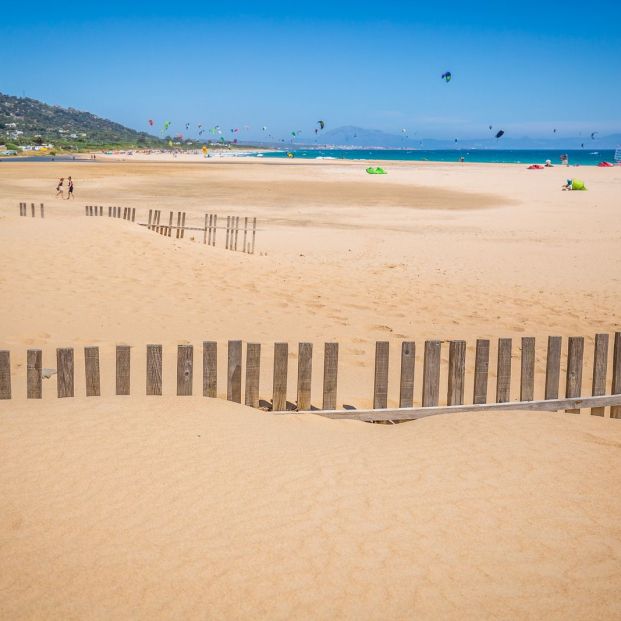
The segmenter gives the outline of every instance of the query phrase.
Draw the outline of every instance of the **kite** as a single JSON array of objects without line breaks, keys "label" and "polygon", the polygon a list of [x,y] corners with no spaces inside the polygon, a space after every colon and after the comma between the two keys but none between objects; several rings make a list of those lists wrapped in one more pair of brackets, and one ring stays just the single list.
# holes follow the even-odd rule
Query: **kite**
[{"label": "kite", "polygon": [[555,129],[557,128],[553,129],[553,133],[557,133],[557,129]]},{"label": "kite", "polygon": [[595,131],[597,132],[592,132],[591,135],[591,139],[595,140],[593,139],[595,139],[595,135],[599,133],[600,132]]},{"label": "kite", "polygon": [[319,120],[317,123],[319,124],[319,128],[322,130],[323,130],[325,126],[325,122],[323,120]]},{"label": "kite", "polygon": [[497,139],[501,138],[504,134],[505,133],[504,130],[499,130],[496,134],[496,139]]},{"label": "kite", "polygon": [[186,123],[185,125],[186,131],[189,129],[190,123]]},{"label": "kite", "polygon": [[402,133],[407,134],[407,130],[406,128],[402,128]]},{"label": "kite", "polygon": [[493,127],[492,125],[489,125],[489,130],[491,131]]},{"label": "kite", "polygon": [[581,146],[581,148],[584,148],[584,143],[582,143]]},{"label": "kite", "polygon": [[447,82],[447,83],[451,81],[452,77],[452,75],[450,71],[447,71],[442,74],[441,78]]},{"label": "kite", "polygon": [[149,125],[152,126],[154,125],[154,121],[153,119],[149,119],[148,122]]},{"label": "kite", "polygon": [[262,128],[262,131],[266,131],[267,129],[266,125],[265,127],[264,125]]}]

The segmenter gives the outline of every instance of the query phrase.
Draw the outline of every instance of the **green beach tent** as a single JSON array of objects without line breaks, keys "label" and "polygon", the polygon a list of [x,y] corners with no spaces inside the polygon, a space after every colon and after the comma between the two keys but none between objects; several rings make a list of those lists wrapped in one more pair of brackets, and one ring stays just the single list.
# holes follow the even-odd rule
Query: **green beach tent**
[{"label": "green beach tent", "polygon": [[369,174],[387,174],[387,173],[383,168],[379,167],[374,168],[372,167],[368,167],[365,171]]}]

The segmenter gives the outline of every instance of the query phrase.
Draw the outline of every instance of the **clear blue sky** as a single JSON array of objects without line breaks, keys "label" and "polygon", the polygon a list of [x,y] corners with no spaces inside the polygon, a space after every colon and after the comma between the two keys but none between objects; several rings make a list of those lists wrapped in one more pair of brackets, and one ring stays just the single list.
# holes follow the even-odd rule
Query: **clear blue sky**
[{"label": "clear blue sky", "polygon": [[[246,137],[258,135],[263,124],[276,136],[300,128],[308,136],[318,119],[325,119],[328,127],[355,125],[427,137],[484,137],[488,124],[504,128],[514,136],[548,136],[555,127],[561,136],[597,131],[603,134],[621,131],[621,1],[502,1],[324,1],[182,2],[150,3],[110,2],[31,2],[3,3],[0,30],[0,91],[87,110],[138,129],[148,129],[147,119],[172,120],[174,131],[184,131],[185,121],[228,127],[252,126]],[[446,69],[453,73],[450,85],[439,78]]]}]

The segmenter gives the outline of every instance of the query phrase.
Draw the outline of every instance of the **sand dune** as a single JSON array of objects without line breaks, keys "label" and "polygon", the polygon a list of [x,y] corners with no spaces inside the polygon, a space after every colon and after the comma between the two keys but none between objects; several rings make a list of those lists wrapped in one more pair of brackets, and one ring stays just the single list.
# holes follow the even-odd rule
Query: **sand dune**
[{"label": "sand dune", "polygon": [[50,403],[2,404],[0,486],[3,491],[0,515],[2,537],[1,616],[8,619],[212,618],[315,619],[491,618],[608,619],[621,617],[617,593],[621,578],[621,532],[617,517],[621,508],[618,464],[621,432],[617,421],[556,414],[518,413],[440,417],[393,427],[330,421],[310,416],[276,417],[223,402],[167,397],[146,399],[57,400]]}]

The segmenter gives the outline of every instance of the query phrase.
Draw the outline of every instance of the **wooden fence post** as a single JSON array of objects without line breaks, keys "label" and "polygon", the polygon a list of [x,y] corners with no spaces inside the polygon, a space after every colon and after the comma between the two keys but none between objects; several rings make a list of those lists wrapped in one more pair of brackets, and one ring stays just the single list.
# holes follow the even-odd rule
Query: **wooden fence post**
[{"label": "wooden fence post", "polygon": [[521,341],[521,364],[520,387],[520,401],[530,401],[534,400],[535,355],[535,337],[523,337]]},{"label": "wooden fence post", "polygon": [[72,348],[57,348],[57,394],[58,398],[69,397],[74,397],[74,352]]},{"label": "wooden fence post", "polygon": [[473,404],[486,404],[487,399],[489,364],[489,357],[490,341],[487,339],[477,339],[476,343],[474,381]]},{"label": "wooden fence post", "polygon": [[260,359],[261,345],[258,343],[247,343],[246,370],[245,395],[245,405],[256,408],[259,408],[259,392],[260,370]]},{"label": "wooden fence post", "polygon": [[226,236],[225,249],[229,250],[229,236],[230,220],[230,216],[227,216],[226,231]]},{"label": "wooden fence post", "polygon": [[216,247],[216,243],[217,223],[217,214],[214,214],[213,223],[213,229],[212,246]]},{"label": "wooden fence post", "polygon": [[545,400],[553,399],[557,399],[559,394],[560,372],[562,337],[558,336],[550,336],[548,339],[546,367],[545,396]]},{"label": "wooden fence post", "polygon": [[204,222],[204,227],[203,244],[207,244],[208,225],[209,215],[205,213]]},{"label": "wooden fence post", "polygon": [[174,217],[173,211],[170,211],[169,214],[169,222],[167,232],[167,236],[170,237],[172,236],[173,216]]},{"label": "wooden fence post", "polygon": [[[611,394],[615,395],[621,393],[621,332],[616,332],[614,337],[613,358],[612,387]],[[610,411],[610,418],[621,418],[621,406],[611,406]]]},{"label": "wooden fence post", "polygon": [[[108,217],[111,217],[111,213],[112,209],[111,206],[108,206]],[[151,209],[150,212],[151,214]]]},{"label": "wooden fence post", "polygon": [[387,408],[388,380],[389,358],[389,341],[377,341],[375,351],[375,362],[374,383],[373,406],[374,409],[382,409]]},{"label": "wooden fence post", "polygon": [[27,350],[27,399],[42,399],[42,351],[39,349],[35,350]]},{"label": "wooden fence post", "polygon": [[213,214],[209,214],[208,225],[208,234],[207,245],[211,246],[212,232]]},{"label": "wooden fence post", "polygon": [[464,397],[465,369],[466,341],[462,340],[452,340],[449,344],[449,358],[448,381],[447,405],[462,405]]},{"label": "wooden fence post", "polygon": [[132,208],[132,212],[131,219],[132,222],[135,222],[135,211],[137,210],[134,208],[136,207]]},{"label": "wooden fence post", "polygon": [[248,249],[247,248],[247,237],[248,221],[248,217],[244,217],[244,226],[243,247],[243,253],[247,253]]},{"label": "wooden fence post", "polygon": [[40,203],[40,216],[43,220],[44,216],[44,204],[42,203]]},{"label": "wooden fence post", "polygon": [[510,401],[511,375],[511,362],[512,339],[508,338],[499,338],[498,343],[497,376],[496,395],[496,403],[502,403]]},{"label": "wooden fence post", "polygon": [[148,344],[147,349],[146,380],[146,395],[162,395],[162,345],[156,344]]},{"label": "wooden fence post", "polygon": [[423,383],[422,406],[427,407],[437,406],[439,401],[440,358],[441,352],[441,341],[435,340],[425,341],[423,372]]},{"label": "wooden fence post", "polygon": [[84,347],[85,371],[86,396],[100,396],[100,376],[99,353],[99,347]]},{"label": "wooden fence post", "polygon": [[[596,396],[605,395],[606,391],[607,362],[608,356],[608,352],[609,334],[595,334],[594,351],[593,376],[592,381],[592,396]],[[605,411],[605,407],[595,407],[591,409],[591,415],[600,416],[604,417]]]},{"label": "wooden fence post", "polygon": [[193,371],[193,346],[188,344],[178,345],[177,364],[177,396],[188,396],[192,395]]},{"label": "wooden fence post", "polygon": [[228,343],[228,361],[227,384],[227,400],[241,403],[241,384],[242,362],[242,344],[241,340],[230,340]]},{"label": "wooden fence post", "polygon": [[[582,384],[582,373],[583,361],[584,341],[584,337],[569,337],[568,342],[567,370],[566,379],[566,397],[577,397],[581,396]],[[580,409],[569,409],[565,411],[571,413],[580,413]]]},{"label": "wooden fence post", "polygon": [[116,345],[116,395],[130,395],[130,346],[124,345]]},{"label": "wooden fence post", "polygon": [[240,219],[238,215],[235,220],[235,231],[234,250],[237,251],[238,249],[238,243],[239,225]]},{"label": "wooden fence post", "polygon": [[323,387],[323,396],[322,409],[327,410],[332,410],[336,409],[337,397],[338,363],[339,344],[335,342],[329,342],[324,344],[324,364]]},{"label": "wooden fence post", "polygon": [[203,341],[203,396],[213,398],[217,398],[217,343],[213,341]]},{"label": "wooden fence post", "polygon": [[149,209],[148,220],[147,230],[151,230],[152,216],[153,209]]},{"label": "wooden fence post", "polygon": [[35,204],[33,203],[31,203],[31,217],[34,218],[35,216]]},{"label": "wooden fence post", "polygon": [[85,216],[88,216],[89,214],[88,210],[88,206],[86,204],[85,207]]},{"label": "wooden fence post", "polygon": [[0,400],[11,399],[11,382],[10,359],[10,352],[7,350],[0,350]]},{"label": "wooden fence post", "polygon": [[312,353],[313,347],[312,343],[305,342],[299,343],[298,356],[297,398],[297,407],[298,411],[306,411],[311,409],[311,391],[312,369]]},{"label": "wooden fence post", "polygon": [[184,238],[185,226],[186,216],[186,212],[183,212],[182,215],[182,219],[181,238]]},{"label": "wooden fence post", "polygon": [[177,213],[177,222],[176,235],[176,239],[179,239],[180,237],[181,217],[181,213],[179,210]]},{"label": "wooden fence post", "polygon": [[287,384],[288,362],[288,343],[274,343],[274,361],[273,384],[273,388],[272,411],[285,411],[287,407]]},{"label": "wooden fence post", "polygon": [[254,254],[255,248],[256,228],[257,220],[255,216],[253,219],[253,224],[252,243],[251,250],[250,254]]},{"label": "wooden fence post", "polygon": [[409,407],[413,407],[414,384],[415,370],[415,342],[411,341],[402,341],[401,358],[400,381],[400,393],[399,408]]}]

